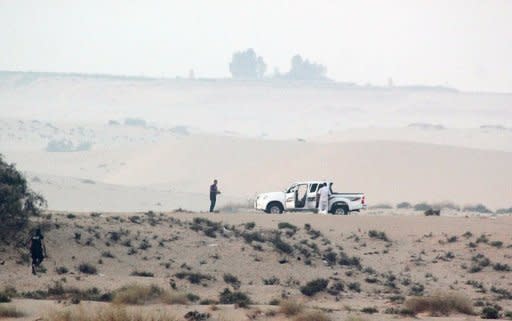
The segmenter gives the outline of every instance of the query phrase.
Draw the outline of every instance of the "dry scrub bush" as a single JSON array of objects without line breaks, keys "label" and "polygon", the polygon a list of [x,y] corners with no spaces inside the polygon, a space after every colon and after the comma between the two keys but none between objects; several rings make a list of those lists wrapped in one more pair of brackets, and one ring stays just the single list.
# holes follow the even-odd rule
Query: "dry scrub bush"
[{"label": "dry scrub bush", "polygon": [[289,300],[285,300],[280,302],[279,307],[279,311],[287,316],[293,316],[298,314],[302,312],[303,310],[303,305],[300,303],[295,301]]},{"label": "dry scrub bush", "polygon": [[17,309],[16,307],[12,306],[0,306],[0,319],[5,318],[20,318],[25,316],[25,313]]},{"label": "dry scrub bush", "polygon": [[331,319],[327,314],[322,311],[314,310],[309,311],[303,312],[297,315],[294,319],[294,321],[331,321]]},{"label": "dry scrub bush", "polygon": [[123,306],[111,306],[103,308],[93,309],[80,306],[79,307],[51,313],[42,319],[44,321],[178,321],[176,317],[170,315],[166,312],[152,309],[151,311],[147,310],[142,311],[140,310],[135,310],[129,311]]},{"label": "dry scrub bush", "polygon": [[471,300],[467,297],[461,294],[449,292],[450,293],[437,293],[431,296],[419,297],[413,297],[406,300],[405,305],[406,309],[409,310],[415,314],[423,312],[427,312],[434,316],[443,315],[449,315],[454,312],[472,315],[474,314],[473,306]]},{"label": "dry scrub bush", "polygon": [[119,304],[142,305],[154,303],[175,304],[187,304],[188,302],[187,295],[182,293],[172,292],[163,289],[155,285],[148,286],[135,284],[123,287],[115,291],[114,294],[113,303]]}]

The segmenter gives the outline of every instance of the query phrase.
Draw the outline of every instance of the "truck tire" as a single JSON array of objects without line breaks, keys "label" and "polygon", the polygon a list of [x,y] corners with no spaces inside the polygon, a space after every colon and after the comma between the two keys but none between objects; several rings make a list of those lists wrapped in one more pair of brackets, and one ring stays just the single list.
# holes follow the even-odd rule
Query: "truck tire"
[{"label": "truck tire", "polygon": [[268,204],[265,212],[267,213],[274,214],[282,214],[284,209],[281,203],[279,202],[272,202]]},{"label": "truck tire", "polygon": [[347,206],[345,205],[334,205],[332,209],[332,213],[335,215],[348,215],[349,211]]}]

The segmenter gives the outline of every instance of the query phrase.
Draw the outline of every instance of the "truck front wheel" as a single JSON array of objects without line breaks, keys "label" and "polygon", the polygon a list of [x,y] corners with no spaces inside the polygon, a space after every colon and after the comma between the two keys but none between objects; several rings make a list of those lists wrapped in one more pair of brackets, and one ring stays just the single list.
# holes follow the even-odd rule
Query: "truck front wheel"
[{"label": "truck front wheel", "polygon": [[279,214],[283,213],[284,208],[283,207],[279,202],[272,202],[268,204],[266,210],[267,213],[275,214]]}]

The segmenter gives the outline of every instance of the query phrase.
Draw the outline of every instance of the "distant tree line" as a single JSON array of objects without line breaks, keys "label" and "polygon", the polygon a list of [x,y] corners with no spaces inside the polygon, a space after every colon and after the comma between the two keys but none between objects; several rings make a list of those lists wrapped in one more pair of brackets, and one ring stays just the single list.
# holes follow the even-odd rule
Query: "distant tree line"
[{"label": "distant tree line", "polygon": [[[257,55],[253,48],[246,49],[248,50],[235,52],[232,57],[229,68],[232,78],[237,79],[260,79],[264,78],[267,66],[262,57]],[[289,71],[282,74],[276,71],[272,77],[276,79],[305,80],[329,80],[326,76],[327,68],[322,65],[303,58],[299,55],[295,55],[291,60],[291,67]]]}]

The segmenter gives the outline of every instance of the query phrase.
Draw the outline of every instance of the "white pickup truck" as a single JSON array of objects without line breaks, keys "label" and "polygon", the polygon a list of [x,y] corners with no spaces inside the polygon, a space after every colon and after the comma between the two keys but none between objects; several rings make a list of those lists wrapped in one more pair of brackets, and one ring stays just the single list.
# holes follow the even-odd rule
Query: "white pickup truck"
[{"label": "white pickup truck", "polygon": [[258,210],[262,210],[268,213],[283,213],[283,211],[317,211],[317,192],[321,184],[327,183],[330,189],[328,209],[329,213],[339,215],[347,215],[349,212],[356,211],[366,208],[364,193],[336,193],[332,192],[332,182],[322,181],[309,181],[305,182],[300,182],[293,184],[283,192],[277,192],[263,193],[258,195],[254,203],[254,207]]}]

